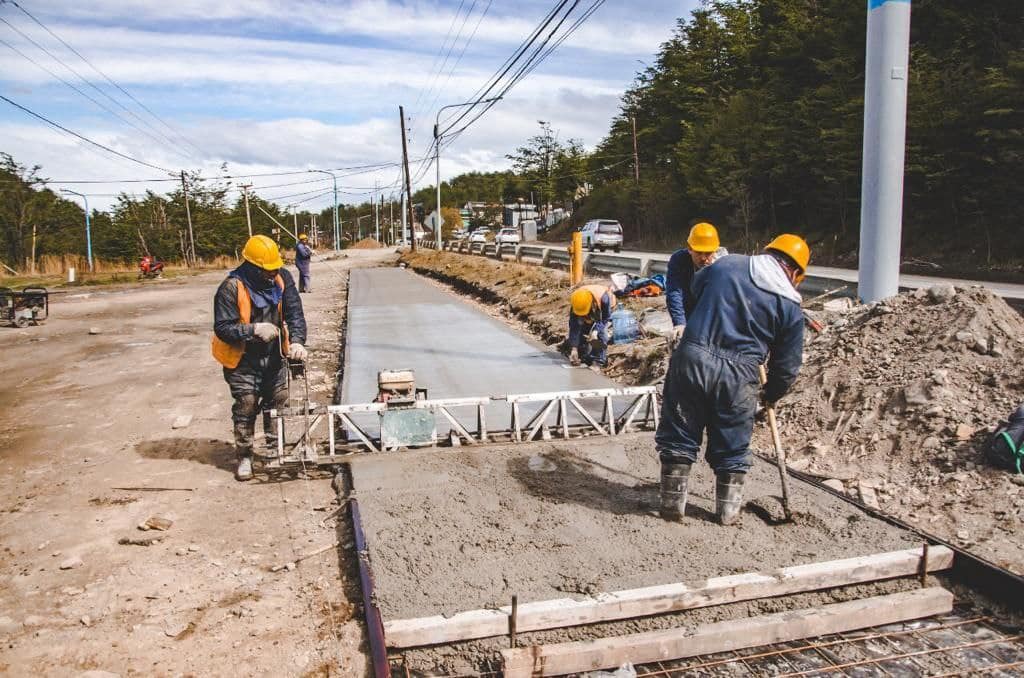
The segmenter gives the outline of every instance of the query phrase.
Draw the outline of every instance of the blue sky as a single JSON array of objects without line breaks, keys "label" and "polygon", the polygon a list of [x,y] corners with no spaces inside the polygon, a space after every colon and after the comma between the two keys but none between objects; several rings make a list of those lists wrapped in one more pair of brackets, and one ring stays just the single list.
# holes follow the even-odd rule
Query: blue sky
[{"label": "blue sky", "polygon": [[[199,169],[209,177],[226,161],[232,174],[277,172],[395,162],[401,157],[397,106],[404,105],[410,121],[410,157],[421,157],[430,144],[434,116],[440,106],[468,100],[555,5],[554,1],[455,0],[213,3],[207,1],[95,0],[80,2],[19,0],[19,4],[175,129],[171,131],[132,102],[11,3],[0,4],[0,57],[0,93],[56,122],[130,156],[170,169]],[[628,2],[609,0],[547,60],[484,117],[442,153],[442,176],[508,166],[504,156],[537,130],[537,119],[549,120],[561,138],[577,137],[589,147],[599,141],[616,111],[620,94],[672,33],[676,20],[692,11],[698,0]],[[147,178],[161,174],[95,149],[0,101],[0,148],[24,164],[39,164],[50,179]],[[347,203],[366,198],[359,193],[377,182],[390,193],[399,171],[391,167],[342,179]],[[97,207],[108,205],[118,190],[144,191],[147,184],[87,185]],[[16,48],[119,114],[120,120],[11,49]],[[418,185],[433,183],[433,170],[414,162],[413,175],[425,174]],[[87,79],[92,87],[33,44],[33,40]],[[285,182],[283,177],[253,178],[257,187]],[[330,200],[324,195],[302,205],[316,209]],[[582,0],[568,23],[590,6],[592,0]],[[267,189],[260,194],[272,198],[292,189]]]}]

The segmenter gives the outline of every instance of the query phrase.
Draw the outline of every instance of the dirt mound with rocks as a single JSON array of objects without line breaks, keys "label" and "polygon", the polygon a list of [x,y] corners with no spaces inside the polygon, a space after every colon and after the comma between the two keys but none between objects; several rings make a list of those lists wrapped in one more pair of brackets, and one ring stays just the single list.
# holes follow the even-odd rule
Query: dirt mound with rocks
[{"label": "dirt mound with rocks", "polygon": [[[1024,546],[1018,536],[1024,514],[1024,479],[988,466],[982,450],[995,424],[1024,401],[1024,319],[999,298],[980,286],[959,291],[947,285],[900,295],[876,303],[826,315],[828,329],[810,339],[800,380],[781,404],[783,436],[791,451],[790,466],[828,480],[829,484],[938,535],[965,546],[1017,572],[1024,572]],[[771,449],[767,433],[759,427],[760,449]]]},{"label": "dirt mound with rocks", "polygon": [[350,247],[350,249],[378,249],[384,246],[378,241],[371,238],[365,238],[353,243]]}]

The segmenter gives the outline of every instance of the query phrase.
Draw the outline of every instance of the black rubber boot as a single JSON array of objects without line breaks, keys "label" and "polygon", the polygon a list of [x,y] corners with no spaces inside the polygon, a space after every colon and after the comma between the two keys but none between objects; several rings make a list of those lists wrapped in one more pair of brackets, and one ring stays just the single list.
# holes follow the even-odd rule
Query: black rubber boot
[{"label": "black rubber boot", "polygon": [[721,525],[731,525],[738,519],[742,501],[742,491],[746,473],[733,473],[725,472],[716,474],[716,514]]},{"label": "black rubber boot", "polygon": [[684,515],[687,497],[688,482],[692,465],[688,463],[662,463],[661,469],[660,516],[667,521],[681,522]]}]

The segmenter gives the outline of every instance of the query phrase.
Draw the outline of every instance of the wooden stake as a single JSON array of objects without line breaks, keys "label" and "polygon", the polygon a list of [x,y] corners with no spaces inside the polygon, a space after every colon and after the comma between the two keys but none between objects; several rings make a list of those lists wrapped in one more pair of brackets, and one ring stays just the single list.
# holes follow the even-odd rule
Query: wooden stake
[{"label": "wooden stake", "polygon": [[617,667],[628,661],[635,665],[712,654],[889,624],[946,613],[952,610],[953,595],[940,586],[805,609],[715,623],[695,628],[677,628],[623,636],[542,646],[501,650],[505,678],[564,675]]}]

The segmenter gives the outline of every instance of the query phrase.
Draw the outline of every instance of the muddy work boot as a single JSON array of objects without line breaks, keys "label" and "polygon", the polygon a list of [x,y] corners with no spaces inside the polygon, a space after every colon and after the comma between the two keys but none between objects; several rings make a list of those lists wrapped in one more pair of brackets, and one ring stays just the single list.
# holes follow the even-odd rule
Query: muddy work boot
[{"label": "muddy work boot", "polygon": [[721,525],[731,525],[738,519],[742,501],[742,491],[746,473],[733,473],[725,472],[716,474],[716,514]]},{"label": "muddy work boot", "polygon": [[238,458],[238,465],[235,474],[236,481],[247,481],[253,479],[252,455],[251,454],[241,455]]},{"label": "muddy work boot", "polygon": [[662,463],[661,472],[661,485],[660,496],[661,500],[660,515],[664,520],[675,522],[681,522],[684,514],[687,497],[688,482],[692,464],[684,463]]}]

